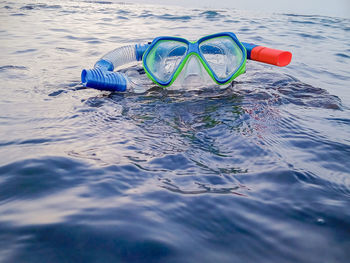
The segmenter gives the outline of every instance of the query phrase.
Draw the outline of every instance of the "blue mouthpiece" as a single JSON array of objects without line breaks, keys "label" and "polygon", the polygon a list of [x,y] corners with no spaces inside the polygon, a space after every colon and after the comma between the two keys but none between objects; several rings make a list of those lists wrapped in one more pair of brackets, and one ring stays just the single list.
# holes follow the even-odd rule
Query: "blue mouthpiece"
[{"label": "blue mouthpiece", "polygon": [[126,90],[127,86],[127,81],[124,76],[120,73],[111,71],[104,70],[103,68],[97,67],[98,68],[90,69],[88,70],[84,69],[81,74],[81,80],[84,86],[85,87],[89,87],[101,90],[115,91],[119,91],[122,92]]}]

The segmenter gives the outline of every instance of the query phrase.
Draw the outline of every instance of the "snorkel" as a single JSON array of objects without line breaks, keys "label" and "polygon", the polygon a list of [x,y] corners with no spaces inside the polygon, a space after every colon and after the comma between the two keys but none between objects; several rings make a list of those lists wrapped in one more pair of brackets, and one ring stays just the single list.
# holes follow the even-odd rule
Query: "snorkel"
[{"label": "snorkel", "polygon": [[100,90],[115,91],[123,92],[127,90],[127,86],[132,84],[126,74],[118,72],[114,72],[114,69],[120,68],[122,66],[134,62],[142,60],[142,56],[145,51],[148,47],[148,44],[141,45],[137,44],[135,45],[130,45],[114,49],[106,54],[99,60],[95,64],[93,69],[83,69],[81,76],[81,80],[84,87],[88,87]]},{"label": "snorkel", "polygon": [[[81,74],[81,79],[83,86],[101,90],[123,92],[127,90],[135,90],[139,84],[131,77],[127,74],[114,71],[125,65],[134,62],[141,61],[144,55],[150,53],[150,49],[154,47],[155,42],[143,44],[130,45],[114,49],[115,50],[109,52],[96,62],[93,69],[84,69]],[[290,52],[281,50],[273,49],[249,43],[239,42],[238,39],[234,39],[241,47],[244,57],[241,64],[241,68],[237,68],[237,72],[231,74],[223,82],[212,70],[209,63],[207,63],[205,58],[200,60],[208,73],[213,72],[212,77],[218,85],[225,83],[230,82],[236,77],[245,71],[245,59],[247,59],[282,67],[287,65],[291,62],[292,55]],[[147,74],[157,85],[165,87],[169,85],[162,85],[162,82],[156,79],[148,69],[143,60],[144,67]],[[181,71],[184,66],[187,59],[193,53],[190,49],[178,65],[177,71]],[[193,50],[193,45],[197,44],[197,51],[196,55],[200,53],[197,42],[192,42],[187,41]],[[226,35],[236,37],[233,33],[226,32],[213,35],[211,36],[222,35]],[[203,37],[202,43],[212,36]],[[166,39],[170,38],[179,41],[180,38],[162,37]],[[216,49],[221,49],[216,47],[210,49],[214,52]],[[202,50],[210,50],[207,47]],[[174,73],[171,77],[175,76],[175,71]],[[169,76],[169,84],[171,78]],[[159,38],[154,39],[159,41]]]}]

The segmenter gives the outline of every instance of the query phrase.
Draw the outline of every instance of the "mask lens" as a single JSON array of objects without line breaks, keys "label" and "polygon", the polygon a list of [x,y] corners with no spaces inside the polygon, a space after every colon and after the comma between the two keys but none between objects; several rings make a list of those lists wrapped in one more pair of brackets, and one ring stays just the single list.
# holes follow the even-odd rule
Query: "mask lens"
[{"label": "mask lens", "polygon": [[144,61],[150,73],[155,77],[157,81],[164,82],[169,82],[186,53],[188,48],[187,44],[179,41],[169,40],[161,40],[155,44],[149,52]]},{"label": "mask lens", "polygon": [[225,80],[229,78],[237,71],[241,64],[243,59],[243,53],[241,49],[231,37],[227,36],[223,36],[206,40],[200,43],[199,48],[202,55],[218,78],[219,82]]}]

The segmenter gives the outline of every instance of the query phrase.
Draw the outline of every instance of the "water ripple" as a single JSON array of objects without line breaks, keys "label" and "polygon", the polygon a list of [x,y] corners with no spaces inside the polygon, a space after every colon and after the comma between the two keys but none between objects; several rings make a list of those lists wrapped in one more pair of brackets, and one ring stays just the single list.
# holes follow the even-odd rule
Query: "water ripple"
[{"label": "water ripple", "polygon": [[19,9],[23,10],[27,10],[42,9],[60,9],[63,7],[60,5],[55,5],[39,4],[29,4],[24,6],[23,6]]},{"label": "water ripple", "polygon": [[12,70],[26,70],[28,69],[24,66],[7,65],[6,65],[4,66],[0,66],[0,73],[1,71]]},{"label": "water ripple", "polygon": [[164,20],[178,20],[185,21],[190,20],[193,18],[190,16],[178,16],[167,14],[163,14],[165,15],[153,16],[155,15],[151,15],[149,16],[154,17]]}]

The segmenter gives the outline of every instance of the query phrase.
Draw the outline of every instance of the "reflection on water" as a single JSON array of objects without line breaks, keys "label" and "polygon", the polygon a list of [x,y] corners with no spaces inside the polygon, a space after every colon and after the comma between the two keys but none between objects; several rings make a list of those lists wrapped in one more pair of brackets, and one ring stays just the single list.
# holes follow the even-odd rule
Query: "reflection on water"
[{"label": "reflection on water", "polygon": [[[0,262],[277,262],[346,262],[350,245],[349,218],[350,177],[347,163],[350,156],[349,125],[349,80],[348,58],[349,20],[329,17],[251,13],[234,10],[185,9],[178,7],[159,7],[118,3],[107,1],[69,1],[32,3],[23,0],[14,2],[8,1],[0,3],[0,33],[2,53],[0,57],[0,157]],[[237,78],[227,89],[205,90],[168,90],[155,87],[142,94],[104,92],[83,88],[79,80],[81,69],[92,66],[97,59],[110,50],[130,43],[147,42],[157,35],[172,35],[195,39],[207,34],[233,30],[241,40],[293,51],[293,63],[284,69],[247,61],[247,73]]]}]

